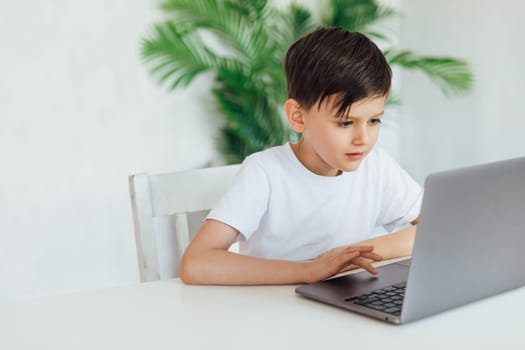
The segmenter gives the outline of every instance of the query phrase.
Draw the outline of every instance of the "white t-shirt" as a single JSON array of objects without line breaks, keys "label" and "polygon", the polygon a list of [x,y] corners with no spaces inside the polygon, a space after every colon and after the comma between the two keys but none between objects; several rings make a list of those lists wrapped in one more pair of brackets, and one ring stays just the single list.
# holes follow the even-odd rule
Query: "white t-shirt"
[{"label": "white t-shirt", "polygon": [[383,226],[390,231],[396,226],[408,224],[418,217],[422,198],[422,189],[386,152],[377,147],[370,152],[354,172],[344,172],[338,176],[320,176],[307,169],[296,157],[289,143],[247,156],[233,185],[223,196],[215,208],[209,213],[208,218],[220,221],[240,231],[240,253],[264,258],[294,260],[304,260],[311,259],[331,248],[356,243],[370,238],[375,226]]}]

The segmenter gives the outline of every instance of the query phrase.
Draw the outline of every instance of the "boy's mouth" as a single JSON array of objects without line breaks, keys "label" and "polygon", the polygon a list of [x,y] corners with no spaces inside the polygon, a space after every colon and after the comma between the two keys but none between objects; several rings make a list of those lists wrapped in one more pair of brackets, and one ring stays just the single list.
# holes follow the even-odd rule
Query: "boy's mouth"
[{"label": "boy's mouth", "polygon": [[344,155],[348,156],[346,157],[352,160],[357,160],[361,159],[364,155],[366,153],[362,152],[356,153],[358,152],[354,153],[347,153]]}]

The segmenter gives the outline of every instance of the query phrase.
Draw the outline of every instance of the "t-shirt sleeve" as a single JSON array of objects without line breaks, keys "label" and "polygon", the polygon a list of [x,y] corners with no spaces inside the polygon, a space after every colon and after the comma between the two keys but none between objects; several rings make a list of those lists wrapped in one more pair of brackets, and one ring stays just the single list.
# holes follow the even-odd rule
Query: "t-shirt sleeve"
[{"label": "t-shirt sleeve", "polygon": [[379,155],[381,166],[381,189],[382,199],[380,207],[380,212],[377,222],[377,226],[383,226],[387,231],[391,232],[397,226],[409,224],[416,219],[419,215],[423,193],[421,186],[403,169],[399,165],[393,158],[384,151],[380,151]]},{"label": "t-shirt sleeve", "polygon": [[222,197],[216,206],[208,214],[207,219],[213,219],[224,223],[233,227],[238,230],[241,234],[240,240],[247,239],[255,232],[267,210],[270,191],[269,183],[267,175],[262,166],[257,160],[252,157],[247,157],[241,167],[233,184]]}]

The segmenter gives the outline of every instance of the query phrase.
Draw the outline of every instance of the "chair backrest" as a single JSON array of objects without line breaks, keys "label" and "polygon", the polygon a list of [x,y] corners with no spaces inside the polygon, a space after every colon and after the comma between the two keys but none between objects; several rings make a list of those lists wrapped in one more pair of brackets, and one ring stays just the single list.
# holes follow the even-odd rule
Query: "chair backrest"
[{"label": "chair backrest", "polygon": [[129,176],[129,186],[138,259],[140,282],[178,277],[178,263],[190,240],[197,230],[207,214],[215,205],[230,185],[241,165],[224,166],[162,174],[138,174]]}]

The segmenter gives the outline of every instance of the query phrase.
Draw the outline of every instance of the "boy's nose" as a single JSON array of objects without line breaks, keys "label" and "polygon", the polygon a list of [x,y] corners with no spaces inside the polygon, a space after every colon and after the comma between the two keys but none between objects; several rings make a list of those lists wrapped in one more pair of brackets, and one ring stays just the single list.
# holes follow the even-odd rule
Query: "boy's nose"
[{"label": "boy's nose", "polygon": [[352,139],[352,143],[356,145],[366,145],[369,141],[369,137],[367,129],[361,127],[356,130],[354,134]]}]

